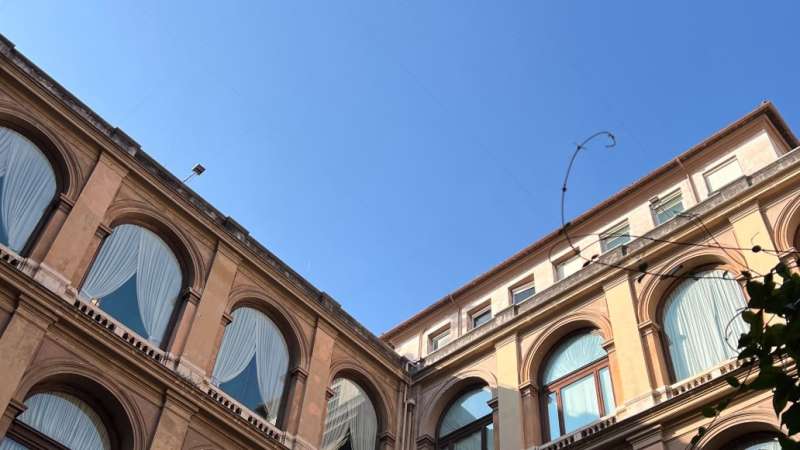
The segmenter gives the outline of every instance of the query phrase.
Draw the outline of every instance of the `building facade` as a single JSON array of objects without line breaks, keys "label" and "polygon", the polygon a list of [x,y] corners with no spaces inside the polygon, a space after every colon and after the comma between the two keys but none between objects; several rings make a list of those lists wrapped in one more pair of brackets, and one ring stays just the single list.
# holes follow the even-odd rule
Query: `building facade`
[{"label": "building facade", "polygon": [[353,449],[357,450],[684,449],[700,425],[709,427],[700,448],[770,448],[777,424],[768,392],[738,397],[718,420],[702,418],[701,407],[731,392],[722,375],[748,376],[728,344],[741,329],[735,313],[747,302],[739,275],[743,269],[763,274],[780,261],[794,261],[800,238],[800,144],[772,104],[766,103],[570,223],[571,246],[562,233],[554,232],[377,338],[346,313],[334,299],[316,288],[249,236],[247,230],[209,204],[151,158],[123,131],[110,125],[34,65],[0,35],[0,408],[0,449],[189,449]]}]

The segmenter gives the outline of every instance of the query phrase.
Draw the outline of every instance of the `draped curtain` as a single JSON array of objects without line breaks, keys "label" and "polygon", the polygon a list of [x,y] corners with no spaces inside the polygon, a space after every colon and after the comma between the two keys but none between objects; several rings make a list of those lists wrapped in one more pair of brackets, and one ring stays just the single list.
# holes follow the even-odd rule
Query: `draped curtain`
[{"label": "draped curtain", "polygon": [[0,127],[0,176],[2,176],[2,195],[0,199],[0,216],[8,241],[7,246],[17,252],[21,251],[56,193],[56,181],[51,165],[44,154],[31,142],[23,136],[8,128]]},{"label": "draped curtain", "polygon": [[4,438],[0,443],[0,450],[29,450],[27,447],[9,438]]},{"label": "draped curtain", "polygon": [[442,419],[439,431],[439,436],[443,437],[456,430],[492,413],[492,411],[487,402],[491,400],[491,392],[487,387],[476,389],[463,393],[449,408]]},{"label": "draped curtain", "polygon": [[561,391],[562,411],[564,420],[565,432],[569,433],[594,421],[600,419],[600,412],[598,406],[594,375],[589,375],[565,387]]},{"label": "draped curtain", "polygon": [[726,271],[715,270],[697,274],[697,279],[683,281],[667,301],[664,314],[664,327],[676,379],[681,380],[699,373],[735,356],[739,336],[747,331],[747,325],[739,315],[746,302],[740,286]]},{"label": "draped curtain", "polygon": [[109,437],[106,429],[97,413],[90,408],[87,404],[75,397],[67,394],[50,392],[46,393],[35,394],[25,401],[26,411],[19,415],[17,419],[72,450],[111,450]]},{"label": "draped curtain", "polygon": [[320,450],[338,450],[345,440],[349,437],[352,450],[375,450],[377,434],[377,417],[373,404],[363,389],[354,382],[345,378],[337,378],[332,384],[333,395],[328,402],[324,433]]},{"label": "draped curtain", "polygon": [[218,385],[232,380],[246,369],[252,358],[256,358],[257,377],[259,393],[267,412],[267,420],[276,423],[288,371],[289,359],[288,347],[280,330],[267,316],[255,309],[244,307],[233,310],[232,321],[226,328],[212,375],[214,382]]},{"label": "draped curtain", "polygon": [[606,356],[606,352],[602,347],[603,338],[599,334],[593,333],[586,333],[571,337],[566,340],[560,345],[547,362],[543,375],[543,380],[544,384],[548,384],[588,364]]},{"label": "draped curtain", "polygon": [[102,298],[114,292],[136,274],[136,300],[141,320],[148,335],[147,339],[159,346],[165,334],[179,295],[182,282],[182,276],[179,263],[171,250],[160,238],[150,231],[136,225],[125,224],[115,227],[109,237],[105,240],[84,284],[82,291],[84,295],[90,298]]},{"label": "draped curtain", "polygon": [[747,446],[744,450],[781,450],[781,446],[777,439],[773,438],[774,439],[769,439],[758,443]]}]

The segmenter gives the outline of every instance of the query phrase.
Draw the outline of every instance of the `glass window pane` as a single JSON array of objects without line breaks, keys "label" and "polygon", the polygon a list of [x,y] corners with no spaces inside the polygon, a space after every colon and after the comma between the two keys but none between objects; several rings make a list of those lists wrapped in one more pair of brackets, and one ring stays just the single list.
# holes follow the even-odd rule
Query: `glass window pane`
[{"label": "glass window pane", "polygon": [[744,450],[780,450],[781,448],[777,438],[772,438],[770,439],[764,439],[759,442],[750,444],[742,449]]},{"label": "glass window pane", "polygon": [[430,351],[434,351],[437,350],[447,343],[450,335],[449,330],[430,337]]},{"label": "glass window pane", "polygon": [[658,205],[653,208],[656,225],[660,225],[670,220],[680,213],[684,211],[684,208],[680,192],[676,193],[668,196],[657,204]]},{"label": "glass window pane", "polygon": [[489,389],[484,387],[470,391],[462,395],[448,410],[443,418],[439,431],[439,436],[442,437],[483,417],[492,414],[492,410],[489,406],[487,402],[491,400],[491,393]]},{"label": "glass window pane", "polygon": [[610,372],[608,368],[604,368],[599,371],[601,390],[602,388],[602,394],[606,416],[613,414],[615,407],[612,382],[611,381]]},{"label": "glass window pane", "polygon": [[697,278],[683,281],[667,300],[664,312],[664,327],[676,381],[682,380],[702,372],[736,355],[736,348],[739,336],[747,331],[747,325],[739,315],[739,310],[747,305],[741,287],[727,271],[716,270],[696,274]]},{"label": "glass window pane", "polygon": [[556,349],[546,364],[543,377],[543,383],[548,384],[592,362],[599,360],[607,355],[606,351],[602,347],[603,338],[600,335],[593,332],[586,332],[586,333],[575,335],[563,341]]},{"label": "glass window pane", "polygon": [[629,242],[630,242],[630,231],[627,222],[623,224],[605,232],[600,235],[601,246],[602,252],[606,252]]},{"label": "glass window pane", "polygon": [[488,309],[472,317],[472,327],[475,328],[481,325],[490,321],[492,317],[491,310]]},{"label": "glass window pane", "polygon": [[561,390],[563,414],[565,427],[565,432],[569,433],[575,430],[591,423],[600,418],[594,375],[590,375],[569,385]]},{"label": "glass window pane", "polygon": [[548,418],[549,436],[551,440],[555,439],[561,435],[560,431],[559,420],[558,408],[557,403],[557,397],[555,393],[548,394],[547,406],[548,414]]},{"label": "glass window pane", "polygon": [[493,424],[489,424],[486,428],[486,449],[489,450],[493,450],[494,448],[494,428]]},{"label": "glass window pane", "polygon": [[532,297],[535,293],[535,286],[532,286],[520,289],[514,291],[512,295],[512,299],[514,304],[520,303]]},{"label": "glass window pane", "polygon": [[5,438],[2,440],[0,440],[0,450],[29,450],[29,448],[9,438]]},{"label": "glass window pane", "polygon": [[338,450],[342,448],[342,443],[349,437],[351,448],[356,449],[372,449],[376,448],[377,432],[377,416],[373,405],[366,392],[356,383],[346,378],[336,378],[330,388],[335,394],[328,400],[325,424],[325,429],[320,450]]},{"label": "glass window pane", "polygon": [[99,415],[86,403],[74,396],[57,392],[36,393],[24,402],[28,408],[16,419],[68,448],[88,448],[102,450],[109,450],[111,446],[107,431]]},{"label": "glass window pane", "polygon": [[481,447],[482,439],[482,432],[483,431],[479,430],[455,442],[454,446],[454,450],[482,450],[482,445]]}]

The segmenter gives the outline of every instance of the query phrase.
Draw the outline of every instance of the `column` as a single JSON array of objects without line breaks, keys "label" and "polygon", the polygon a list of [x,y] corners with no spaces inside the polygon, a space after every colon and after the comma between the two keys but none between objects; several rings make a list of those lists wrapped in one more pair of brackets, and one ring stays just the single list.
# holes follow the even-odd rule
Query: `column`
[{"label": "column", "polygon": [[92,241],[128,170],[103,153],[96,164],[89,178],[42,262],[36,279],[57,292],[70,284],[74,286],[79,283],[85,268],[80,267],[84,256]]},{"label": "column", "polygon": [[541,444],[543,440],[541,427],[542,419],[540,415],[540,402],[538,389],[529,382],[526,382],[519,388],[522,399],[524,441],[525,448]]},{"label": "column", "polygon": [[663,450],[666,448],[663,441],[663,434],[661,425],[656,425],[641,431],[627,439],[628,443],[631,443],[631,450]]},{"label": "column", "polygon": [[289,382],[289,391],[287,395],[287,408],[283,418],[284,422],[281,428],[285,430],[289,436],[296,434],[299,424],[303,400],[305,394],[308,376],[308,371],[300,367],[297,367],[290,371]]},{"label": "column", "polygon": [[165,399],[154,435],[149,450],[171,450],[183,448],[183,444],[192,416],[199,410],[187,399],[182,397],[176,392],[168,389],[166,393]]},{"label": "column", "polygon": [[26,370],[33,360],[48,329],[56,319],[54,315],[40,306],[32,299],[21,296],[18,305],[0,339],[0,359],[3,363],[2,372],[2,383],[0,383],[0,411],[5,411],[16,392]]},{"label": "column", "polygon": [[219,242],[217,248],[204,289],[192,318],[187,313],[183,320],[188,321],[185,341],[180,358],[179,366],[191,373],[206,375],[209,370],[216,346],[216,337],[219,333],[220,325],[228,303],[231,289],[238,268],[239,257],[223,243]]},{"label": "column", "polygon": [[307,383],[300,414],[301,416],[296,437],[295,448],[306,449],[316,449],[321,442],[327,406],[328,387],[330,376],[330,367],[337,331],[330,325],[318,318],[314,334],[311,360],[309,365]]},{"label": "column", "polygon": [[622,405],[618,406],[618,411],[622,412],[628,409],[630,413],[634,413],[652,405],[652,388],[645,358],[645,354],[639,330],[633,291],[627,276],[622,276],[604,287],[610,322],[612,327],[615,353],[619,376],[615,381],[615,390],[621,391]]},{"label": "column", "polygon": [[495,435],[500,437],[498,450],[518,450],[523,448],[522,407],[520,395],[518,388],[520,383],[519,378],[519,347],[516,335],[512,335],[495,344],[495,355],[497,367],[496,371],[498,384],[497,391],[498,412],[495,424]]},{"label": "column", "polygon": [[[760,207],[756,202],[748,207],[729,218],[732,225],[734,234],[739,246],[743,248],[751,248],[757,245],[764,249],[775,249],[775,245],[771,237],[771,234],[761,213]],[[741,251],[744,257],[749,270],[755,274],[766,274],[779,263],[779,259],[776,255],[763,252],[754,252],[750,250]]]}]

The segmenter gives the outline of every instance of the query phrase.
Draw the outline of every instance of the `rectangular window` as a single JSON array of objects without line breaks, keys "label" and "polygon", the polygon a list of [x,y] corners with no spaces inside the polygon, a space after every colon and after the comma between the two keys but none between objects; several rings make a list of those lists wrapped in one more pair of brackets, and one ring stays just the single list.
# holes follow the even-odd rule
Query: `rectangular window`
[{"label": "rectangular window", "polygon": [[443,346],[448,342],[450,335],[449,329],[435,333],[429,337],[429,353],[437,350]]},{"label": "rectangular window", "polygon": [[518,304],[534,296],[536,292],[535,286],[533,282],[530,282],[518,287],[511,290],[513,304]]},{"label": "rectangular window", "polygon": [[630,234],[630,229],[627,220],[600,234],[601,251],[604,253],[612,250],[622,245],[626,244],[631,241]]},{"label": "rectangular window", "polygon": [[680,190],[677,190],[661,198],[657,198],[651,203],[651,207],[656,225],[660,225],[670,220],[680,213],[684,211],[684,207]]},{"label": "rectangular window", "polygon": [[556,264],[556,276],[557,280],[561,280],[569,276],[578,271],[583,267],[584,259],[579,255],[575,255],[561,262]]},{"label": "rectangular window", "polygon": [[709,194],[713,193],[730,183],[741,177],[743,174],[741,167],[736,158],[734,157],[716,167],[711,169],[703,174],[708,188]]},{"label": "rectangular window", "polygon": [[488,306],[475,312],[471,314],[471,328],[476,328],[490,321],[492,317],[491,308]]}]

